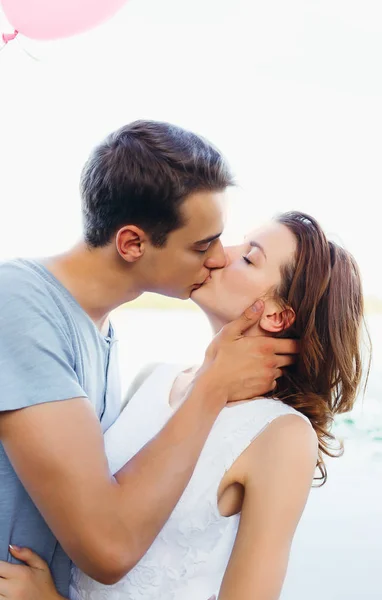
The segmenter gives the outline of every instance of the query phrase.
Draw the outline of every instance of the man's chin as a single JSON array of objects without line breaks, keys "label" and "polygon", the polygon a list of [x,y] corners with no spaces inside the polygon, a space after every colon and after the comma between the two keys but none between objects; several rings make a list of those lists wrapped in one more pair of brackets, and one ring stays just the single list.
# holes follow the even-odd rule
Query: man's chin
[{"label": "man's chin", "polygon": [[189,299],[190,295],[190,290],[189,288],[181,290],[177,290],[173,289],[173,290],[161,288],[159,289],[153,290],[152,293],[154,293],[160,296],[165,297],[172,299],[185,300]]}]

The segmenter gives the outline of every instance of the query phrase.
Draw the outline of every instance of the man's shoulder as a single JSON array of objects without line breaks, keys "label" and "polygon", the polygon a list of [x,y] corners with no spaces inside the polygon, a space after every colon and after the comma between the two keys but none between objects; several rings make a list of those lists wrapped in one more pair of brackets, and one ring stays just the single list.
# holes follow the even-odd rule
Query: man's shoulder
[{"label": "man's shoulder", "polygon": [[44,278],[42,274],[35,265],[33,261],[22,259],[16,259],[0,263],[0,312],[8,314],[17,311],[24,310],[27,312],[38,309],[38,312],[50,309],[56,312],[57,307],[52,288]]},{"label": "man's shoulder", "polygon": [[28,291],[31,293],[38,290],[41,294],[46,293],[48,294],[49,288],[46,283],[37,262],[29,259],[14,259],[8,261],[0,262],[0,290],[6,294],[24,293]]},{"label": "man's shoulder", "polygon": [[8,289],[8,291],[12,291],[15,287],[19,287],[22,289],[30,285],[34,286],[41,282],[41,276],[39,276],[37,271],[33,267],[33,261],[25,259],[14,259],[11,260],[0,262],[0,284],[2,289]]}]

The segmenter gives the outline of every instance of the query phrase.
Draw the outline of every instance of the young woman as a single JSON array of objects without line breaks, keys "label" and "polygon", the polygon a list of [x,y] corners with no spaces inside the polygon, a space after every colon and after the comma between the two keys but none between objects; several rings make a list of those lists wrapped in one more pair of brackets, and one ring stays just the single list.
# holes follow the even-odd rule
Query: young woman
[{"label": "young woman", "polygon": [[[342,447],[333,448],[334,438],[330,431],[334,415],[352,410],[361,379],[360,337],[363,320],[363,299],[359,272],[353,257],[335,243],[328,241],[318,223],[308,215],[292,212],[281,215],[268,225],[250,233],[240,245],[227,249],[227,266],[213,272],[205,285],[193,293],[193,300],[207,315],[215,332],[238,315],[258,297],[264,300],[264,311],[260,322],[248,335],[266,335],[264,343],[272,344],[272,337],[286,335],[300,339],[301,351],[298,363],[284,372],[270,397],[235,402],[223,409],[209,436],[189,484],[174,511],[149,550],[123,579],[111,586],[101,585],[74,567],[71,588],[71,600],[206,600],[214,594],[220,600],[275,600],[279,597],[286,571],[291,543],[308,496],[317,466],[317,478],[323,484],[327,477],[323,455],[341,455]],[[162,365],[152,370],[114,424],[105,434],[105,443],[111,471],[115,472],[157,433],[187,395],[187,389],[199,368]],[[34,584],[41,600],[57,600],[46,564],[29,550],[12,553],[35,568]]]}]

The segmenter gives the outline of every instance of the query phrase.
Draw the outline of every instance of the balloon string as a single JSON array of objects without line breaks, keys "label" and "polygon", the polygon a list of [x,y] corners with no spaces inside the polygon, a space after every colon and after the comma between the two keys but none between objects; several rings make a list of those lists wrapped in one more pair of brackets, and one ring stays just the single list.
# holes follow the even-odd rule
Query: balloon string
[{"label": "balloon string", "polygon": [[34,56],[27,50],[22,45],[19,38],[16,39],[16,40],[19,44],[19,45],[25,54],[35,61],[38,62],[40,62],[40,59]]},{"label": "balloon string", "polygon": [[2,41],[3,39],[3,44],[0,48],[0,52],[5,49],[5,48],[10,41],[16,40],[25,54],[26,54],[31,58],[39,63],[39,59],[34,56],[24,48],[20,42],[20,38],[18,36],[19,33],[16,29],[13,34],[4,34],[4,32],[1,36]]}]

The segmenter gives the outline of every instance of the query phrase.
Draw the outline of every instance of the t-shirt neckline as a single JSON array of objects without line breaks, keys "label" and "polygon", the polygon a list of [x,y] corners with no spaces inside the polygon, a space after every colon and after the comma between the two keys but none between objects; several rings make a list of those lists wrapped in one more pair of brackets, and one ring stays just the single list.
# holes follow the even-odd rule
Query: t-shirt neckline
[{"label": "t-shirt neckline", "polygon": [[109,331],[107,336],[103,335],[89,315],[83,308],[72,294],[48,268],[38,259],[18,259],[22,262],[29,264],[33,269],[41,274],[44,278],[55,286],[68,300],[72,304],[76,307],[91,324],[99,337],[102,341],[108,344],[114,341],[115,336],[113,327],[109,318]]}]

